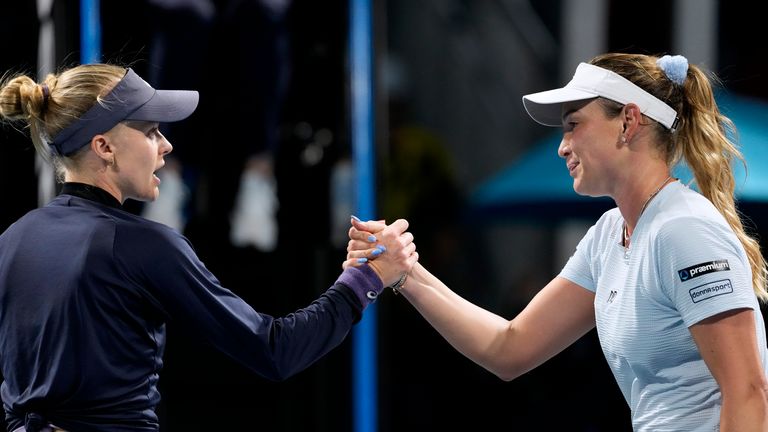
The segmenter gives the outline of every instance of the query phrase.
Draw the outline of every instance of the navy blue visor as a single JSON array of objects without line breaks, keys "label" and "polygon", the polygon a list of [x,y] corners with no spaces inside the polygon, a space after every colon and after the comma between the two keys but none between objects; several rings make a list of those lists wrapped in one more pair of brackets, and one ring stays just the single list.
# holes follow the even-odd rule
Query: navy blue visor
[{"label": "navy blue visor", "polygon": [[195,111],[199,100],[198,91],[176,90],[156,90],[129,68],[124,76],[107,95],[99,100],[81,117],[57,134],[50,145],[55,153],[66,156],[70,155],[89,143],[94,136],[105,133],[124,120],[143,121],[162,123],[173,122],[185,119]]}]

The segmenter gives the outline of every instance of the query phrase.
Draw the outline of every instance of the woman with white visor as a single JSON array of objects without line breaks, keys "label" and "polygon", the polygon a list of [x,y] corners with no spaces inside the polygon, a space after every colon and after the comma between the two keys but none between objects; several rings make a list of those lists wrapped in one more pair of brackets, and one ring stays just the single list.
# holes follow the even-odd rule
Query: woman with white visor
[{"label": "woman with white visor", "polygon": [[[580,195],[612,197],[618,207],[608,211],[590,228],[559,275],[546,285],[520,314],[510,321],[476,306],[458,296],[418,263],[405,275],[399,291],[460,352],[503,379],[512,380],[551,358],[596,326],[603,351],[631,410],[634,431],[768,431],[768,400],[766,396],[766,335],[758,300],[766,300],[766,266],[757,241],[746,234],[734,204],[734,179],[730,163],[742,157],[726,133],[733,124],[719,112],[708,76],[681,56],[656,56],[607,53],[579,65],[572,80],[563,88],[523,96],[523,103],[530,116],[542,125],[563,127],[563,137],[558,152],[573,179],[574,190]],[[364,239],[385,227],[382,223],[353,221],[347,258],[370,257],[371,247]],[[698,193],[673,177],[670,170],[682,159],[693,172]]]}]

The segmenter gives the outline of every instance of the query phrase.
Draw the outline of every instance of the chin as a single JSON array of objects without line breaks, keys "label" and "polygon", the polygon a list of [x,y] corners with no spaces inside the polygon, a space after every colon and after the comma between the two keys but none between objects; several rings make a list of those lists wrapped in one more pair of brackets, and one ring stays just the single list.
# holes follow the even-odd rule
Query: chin
[{"label": "chin", "polygon": [[579,195],[586,195],[586,194],[583,190],[581,183],[576,179],[574,179],[573,184],[573,190]]},{"label": "chin", "polygon": [[606,195],[604,194],[598,193],[594,191],[592,191],[585,187],[579,182],[578,181],[574,181],[573,188],[576,193],[581,196],[598,197]]},{"label": "chin", "polygon": [[606,193],[604,193],[592,191],[584,191],[580,190],[575,187],[574,188],[575,192],[580,196],[584,196],[596,198],[607,196],[610,196]]},{"label": "chin", "polygon": [[153,192],[143,193],[135,197],[131,197],[135,200],[143,202],[151,202],[156,200],[159,196],[159,191],[156,187]]}]

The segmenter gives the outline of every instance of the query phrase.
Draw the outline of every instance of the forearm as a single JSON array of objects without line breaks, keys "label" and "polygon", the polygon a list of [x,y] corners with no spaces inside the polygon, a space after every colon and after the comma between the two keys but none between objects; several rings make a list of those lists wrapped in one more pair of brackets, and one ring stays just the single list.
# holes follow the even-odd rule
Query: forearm
[{"label": "forearm", "polygon": [[505,358],[503,347],[506,335],[510,330],[508,320],[472,304],[455,293],[417,262],[410,273],[405,285],[401,291],[425,319],[457,350],[475,362],[502,378],[507,378],[508,373],[503,365]]},{"label": "forearm", "polygon": [[505,380],[510,380],[536,367],[561,351],[594,327],[594,293],[587,290],[563,278],[555,278],[541,290],[519,315],[510,321],[472,304],[454,293],[439,280],[417,263],[413,268],[402,292],[424,317],[453,347],[472,360]]}]

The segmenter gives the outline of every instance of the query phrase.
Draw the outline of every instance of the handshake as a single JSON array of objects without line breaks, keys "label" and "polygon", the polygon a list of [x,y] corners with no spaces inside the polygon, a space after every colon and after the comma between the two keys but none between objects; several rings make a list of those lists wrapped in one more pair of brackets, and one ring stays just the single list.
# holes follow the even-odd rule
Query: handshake
[{"label": "handshake", "polygon": [[343,268],[367,265],[371,267],[381,280],[384,286],[394,287],[396,293],[405,282],[407,275],[418,260],[418,254],[413,235],[407,231],[409,224],[405,219],[399,219],[389,225],[382,221],[370,221],[364,222],[352,215],[347,250],[347,256],[342,266]]}]

